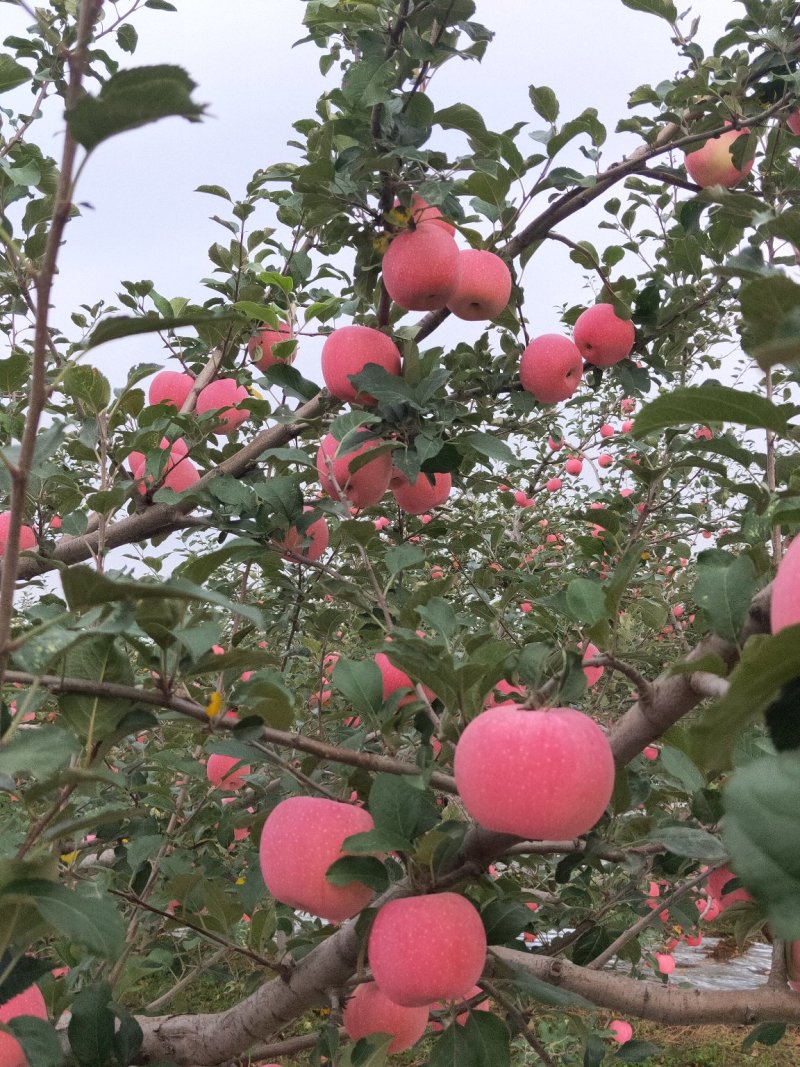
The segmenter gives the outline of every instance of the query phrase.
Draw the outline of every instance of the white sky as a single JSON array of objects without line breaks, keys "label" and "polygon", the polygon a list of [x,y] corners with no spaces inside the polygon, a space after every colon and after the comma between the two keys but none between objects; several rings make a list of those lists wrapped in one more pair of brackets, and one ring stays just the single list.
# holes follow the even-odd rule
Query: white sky
[{"label": "white sky", "polygon": [[[202,300],[209,294],[198,282],[213,271],[206,254],[212,241],[226,241],[226,233],[207,217],[224,207],[223,202],[193,191],[199,184],[221,184],[237,199],[255,169],[290,157],[291,122],[313,114],[315,100],[325,85],[318,69],[319,50],[313,44],[291,47],[304,33],[301,22],[305,6],[300,0],[176,0],[179,14],[144,10],[133,17],[141,40],[134,57],[123,56],[123,66],[170,61],[184,66],[198,84],[195,99],[209,104],[210,117],[198,125],[173,118],[102,144],[87,167],[78,190],[78,200],[91,205],[69,227],[55,291],[56,321],[72,330],[67,317],[80,304],[113,299],[120,280],[152,279],[161,294]],[[429,93],[437,109],[461,100],[481,110],[490,128],[501,129],[525,119],[533,130],[543,125],[528,100],[528,85],[549,85],[561,100],[561,118],[573,117],[591,105],[610,131],[627,112],[627,93],[644,81],[654,85],[673,74],[679,65],[665,21],[624,8],[619,0],[573,0],[567,5],[530,0],[478,0],[477,18],[497,32],[482,64],[454,62],[434,79]],[[582,298],[582,270],[570,261],[564,246],[551,246],[538,253],[526,270],[526,310],[534,334],[559,329],[558,306]],[[118,385],[130,363],[164,359],[157,337],[110,343],[88,357]],[[701,41],[710,42],[740,9],[729,0],[704,0],[693,7],[703,15]],[[561,228],[575,237],[605,243],[585,213]],[[24,32],[30,20],[21,10],[2,4],[2,32]],[[318,341],[303,342],[299,370],[318,381]],[[603,152],[608,164],[636,145],[633,137],[611,137]],[[54,108],[43,147],[58,158],[60,120]],[[456,336],[468,340],[481,334],[482,324],[458,323]]]}]

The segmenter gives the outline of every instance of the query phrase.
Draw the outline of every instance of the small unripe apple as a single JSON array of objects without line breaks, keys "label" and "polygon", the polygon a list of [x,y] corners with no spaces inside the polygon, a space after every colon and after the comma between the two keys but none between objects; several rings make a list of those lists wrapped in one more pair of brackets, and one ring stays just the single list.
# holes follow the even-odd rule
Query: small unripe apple
[{"label": "small unripe apple", "polygon": [[380,990],[375,982],[365,982],[358,986],[346,1003],[343,1014],[343,1024],[348,1037],[354,1041],[378,1033],[394,1036],[388,1050],[390,1054],[407,1050],[419,1041],[427,1027],[429,1014],[427,1006],[403,1007],[388,999]]},{"label": "small unripe apple", "polygon": [[262,874],[268,890],[275,899],[292,907],[336,923],[341,922],[359,913],[373,899],[374,891],[358,881],[344,886],[335,886],[327,880],[326,874],[330,866],[344,855],[341,846],[347,837],[374,829],[374,822],[370,814],[361,807],[318,797],[297,797],[282,800],[272,811],[265,822],[260,841],[260,862]]},{"label": "small unripe apple", "polygon": [[376,364],[382,367],[390,374],[399,376],[401,371],[401,358],[400,351],[390,337],[378,330],[359,325],[351,325],[340,328],[329,335],[323,346],[321,358],[321,369],[325,384],[331,394],[342,401],[364,405],[375,405],[376,399],[368,394],[358,393],[349,378],[360,373],[369,364]]},{"label": "small unripe apple", "polygon": [[389,487],[392,470],[391,454],[386,450],[351,473],[350,468],[354,459],[373,449],[377,449],[383,442],[375,438],[367,440],[355,450],[338,456],[339,443],[330,433],[322,440],[317,453],[317,469],[322,487],[327,494],[337,500],[345,498],[357,509],[371,506],[378,502]]},{"label": "small unripe apple", "polygon": [[382,266],[384,286],[391,299],[403,309],[419,311],[437,310],[444,307],[457,289],[460,272],[460,256],[455,240],[442,226],[430,222],[395,235],[384,255]]},{"label": "small unripe apple", "polygon": [[172,371],[161,371],[155,376],[150,385],[148,395],[149,405],[168,404],[180,410],[194,385],[194,377],[188,373]]},{"label": "small unripe apple", "polygon": [[220,436],[232,435],[250,416],[248,409],[232,407],[248,399],[250,395],[245,387],[239,385],[234,378],[220,378],[210,383],[199,393],[195,411],[200,415],[214,410],[219,425],[214,429],[214,433]]},{"label": "small unripe apple", "polygon": [[368,944],[368,958],[377,987],[392,1001],[406,1007],[429,1005],[436,1001],[462,999],[476,983],[483,970],[486,954],[486,935],[480,916],[470,901],[455,893],[443,893],[404,898],[390,901],[379,909],[370,932]]},{"label": "small unripe apple", "polygon": [[487,250],[469,249],[460,252],[460,271],[458,284],[454,294],[447,302],[448,310],[461,319],[469,321],[491,320],[497,317],[507,305],[511,294],[512,280],[508,266],[499,256]]},{"label": "small unripe apple", "polygon": [[390,489],[399,507],[408,514],[420,515],[447,502],[452,488],[452,478],[448,472],[437,472],[432,477],[422,471],[412,484],[403,474],[395,470],[390,483]]},{"label": "small unripe apple", "polygon": [[[325,517],[321,516],[307,527],[302,534],[295,525],[290,527],[280,545],[284,552],[291,552],[313,562],[318,561],[327,549],[329,542],[329,528]],[[306,513],[314,509],[306,505],[302,510]]]},{"label": "small unripe apple", "polygon": [[635,339],[635,329],[632,321],[618,318],[613,305],[606,303],[601,303],[590,307],[580,315],[575,324],[573,335],[574,342],[587,362],[600,367],[609,367],[626,358],[631,352]]},{"label": "small unripe apple", "polygon": [[293,363],[298,351],[296,346],[288,357],[281,358],[273,354],[273,346],[294,339],[291,325],[282,322],[276,329],[266,326],[248,340],[247,351],[251,359],[261,371],[267,371],[270,367],[278,365],[287,365]]},{"label": "small unripe apple", "polygon": [[[13,1019],[23,1016],[31,1016],[43,1020],[47,1020],[47,1010],[44,998],[38,986],[34,984],[0,1005],[0,1022],[7,1024]],[[0,1067],[29,1067],[28,1061],[19,1043],[10,1033],[0,1032]],[[36,1067],[34,1063],[30,1067]]]},{"label": "small unripe apple", "polygon": [[771,630],[773,635],[786,627],[800,623],[800,536],[796,536],[792,542],[780,563],[772,586],[771,605]]},{"label": "small unripe apple", "polygon": [[594,827],[607,807],[614,785],[615,770],[613,755],[606,735],[591,718],[571,708],[530,710],[518,705],[507,705],[484,711],[469,723],[456,744],[454,770],[458,790],[468,814],[487,829],[533,839],[572,839]]},{"label": "small unripe apple", "polygon": [[743,169],[739,170],[735,165],[731,153],[732,146],[737,139],[750,134],[747,128],[739,130],[732,129],[716,137],[710,138],[698,149],[687,154],[685,158],[686,169],[692,179],[702,188],[718,185],[728,188],[735,186],[749,174],[753,166],[753,159],[745,161]]},{"label": "small unripe apple", "polygon": [[572,476],[576,476],[581,473],[583,465],[582,459],[578,457],[570,457],[565,464],[565,472]]},{"label": "small unripe apple", "polygon": [[520,380],[524,389],[529,392],[542,404],[554,404],[567,399],[574,393],[580,384],[583,368],[583,359],[577,346],[567,338],[554,334],[547,334],[534,339],[524,350],[520,365]]},{"label": "small unripe apple", "polygon": [[[36,550],[38,547],[38,539],[33,528],[27,525],[21,525],[19,533],[19,545],[20,551]],[[0,558],[5,554],[8,538],[11,517],[9,512],[0,513]]]},{"label": "small unripe apple", "polygon": [[213,753],[208,758],[206,766],[206,774],[210,783],[220,789],[230,792],[238,791],[246,785],[244,778],[251,773],[250,765],[241,765],[240,758],[219,753]]}]

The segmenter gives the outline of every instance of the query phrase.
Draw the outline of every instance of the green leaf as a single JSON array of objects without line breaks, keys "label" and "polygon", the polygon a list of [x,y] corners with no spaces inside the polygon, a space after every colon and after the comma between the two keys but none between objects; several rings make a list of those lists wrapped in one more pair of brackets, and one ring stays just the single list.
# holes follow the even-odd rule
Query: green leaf
[{"label": "green leaf", "polygon": [[380,893],[387,889],[389,885],[389,878],[385,865],[376,858],[368,856],[344,856],[332,864],[326,873],[326,880],[336,886],[346,886],[356,882],[363,884]]},{"label": "green leaf", "polygon": [[65,1057],[55,1028],[46,1020],[28,1016],[21,1016],[12,1019],[6,1024],[22,1047],[27,1063],[39,1067],[61,1067]]},{"label": "green leaf", "polygon": [[132,54],[135,50],[138,42],[138,34],[134,26],[129,23],[125,23],[118,28],[116,35],[117,44],[122,50]]},{"label": "green leaf", "polygon": [[340,657],[336,663],[331,678],[333,686],[342,694],[351,705],[354,711],[361,715],[378,716],[383,704],[383,685],[381,672],[374,660],[355,661]]},{"label": "green leaf", "polygon": [[658,1046],[650,1042],[640,1040],[632,1039],[622,1045],[617,1051],[614,1058],[616,1062],[629,1063],[640,1063],[661,1053],[662,1049]]},{"label": "green leaf", "polygon": [[433,792],[418,788],[408,778],[386,774],[377,774],[370,790],[368,808],[378,830],[410,841],[430,829],[438,823],[440,816]]},{"label": "green leaf", "polygon": [[529,926],[532,916],[531,912],[524,903],[511,899],[496,899],[488,902],[481,910],[481,917],[486,931],[487,943],[491,945],[506,944],[515,940]]},{"label": "green leaf", "polygon": [[[90,680],[100,683],[114,683],[133,686],[134,679],[129,655],[117,645],[114,636],[99,634],[90,637],[68,650],[62,662],[61,671],[65,676]],[[130,701],[112,697],[74,693],[62,693],[59,697],[59,708],[69,726],[81,737],[96,741],[113,731],[118,724],[131,709]]]},{"label": "green leaf", "polygon": [[784,1037],[786,1030],[786,1023],[771,1022],[773,1023],[763,1023],[755,1027],[744,1039],[741,1046],[744,1051],[748,1051],[757,1043],[763,1044],[769,1046],[775,1045]]},{"label": "green leaf", "polygon": [[71,1017],[67,1031],[71,1048],[78,1062],[86,1067],[103,1067],[110,1062],[114,1049],[115,1017],[110,1005],[112,995],[110,985],[106,982],[99,982],[82,989],[73,1001],[71,1007]]},{"label": "green leaf", "polygon": [[701,860],[711,864],[727,858],[727,851],[718,839],[705,831],[690,827],[672,826],[661,828],[648,835],[647,841],[663,845],[672,854],[690,859]]},{"label": "green leaf", "polygon": [[566,601],[569,611],[577,621],[592,624],[606,618],[608,613],[606,603],[605,589],[600,582],[584,578],[575,578],[568,585],[566,591]]},{"label": "green leaf", "polygon": [[0,93],[11,90],[23,84],[27,81],[31,80],[32,76],[30,71],[15,61],[11,56],[6,53],[0,53]]},{"label": "green leaf", "polygon": [[70,889],[59,883],[36,879],[13,881],[0,889],[0,900],[7,902],[23,902],[34,906],[44,920],[65,936],[83,946],[96,955],[109,960],[116,960],[124,945],[125,929],[122,919],[109,898],[100,894],[95,886]]},{"label": "green leaf", "polygon": [[386,566],[392,576],[397,574],[406,569],[418,566],[426,560],[426,553],[415,545],[403,545],[388,550],[385,555]]},{"label": "green leaf", "polygon": [[727,422],[752,428],[770,429],[781,435],[787,435],[790,431],[789,423],[782,409],[754,391],[747,392],[727,386],[715,385],[680,387],[663,394],[645,406],[635,420],[633,432],[635,436],[642,437],[652,432],[688,423],[706,424]]},{"label": "green leaf", "polygon": [[699,554],[697,561],[697,578],[694,593],[697,604],[702,607],[709,619],[712,628],[721,638],[736,643],[747,616],[750,604],[758,582],[753,562],[749,555],[743,554],[737,557],[723,551],[710,551]]},{"label": "green leaf", "polygon": [[454,442],[460,450],[470,449],[487,458],[514,467],[520,466],[520,461],[518,457],[505,442],[490,434],[478,431],[474,431],[457,438]]},{"label": "green leaf", "polygon": [[800,752],[793,750],[758,759],[736,770],[728,780],[723,793],[725,812],[722,828],[723,839],[730,855],[732,869],[765,909],[774,937],[784,940],[800,940],[800,909],[797,902],[800,897],[800,822],[797,818],[797,799],[800,794]]},{"label": "green leaf", "polygon": [[18,391],[29,383],[31,370],[31,361],[29,355],[20,351],[16,351],[6,359],[0,360],[0,392],[8,394]]},{"label": "green leaf", "polygon": [[546,86],[537,87],[529,86],[529,96],[535,110],[543,119],[551,124],[555,123],[558,117],[559,111],[559,103],[553,90]]},{"label": "green leaf", "polygon": [[665,744],[661,750],[661,763],[665,771],[681,783],[685,790],[693,793],[705,786],[705,777],[688,755],[679,749]]},{"label": "green leaf", "polygon": [[622,0],[623,5],[633,10],[655,15],[664,19],[672,24],[676,22],[678,17],[678,13],[674,4],[669,0]]},{"label": "green leaf", "polygon": [[742,346],[765,370],[777,363],[792,363],[800,359],[800,286],[787,277],[780,275],[771,275],[750,280],[742,286],[740,299],[744,327],[742,333]]},{"label": "green leaf", "polygon": [[191,93],[196,85],[181,67],[165,64],[118,71],[105,82],[98,96],[84,95],[66,114],[67,124],[73,136],[87,151],[91,151],[104,141],[117,134],[172,116],[179,116],[193,122],[201,120],[205,108],[191,101]]},{"label": "green leaf", "polygon": [[185,327],[213,325],[224,327],[228,324],[245,321],[239,314],[229,309],[224,309],[218,312],[209,312],[201,309],[189,314],[167,318],[154,314],[139,317],[125,316],[117,316],[106,318],[95,327],[84,345],[85,351],[113,340],[140,334],[173,330]]},{"label": "green leaf", "polygon": [[76,365],[68,368],[65,372],[62,379],[61,388],[65,395],[82,404],[94,413],[98,413],[106,408],[109,402],[111,394],[110,384],[103,374],[95,368],[87,365]]},{"label": "green leaf", "polygon": [[10,741],[0,744],[0,773],[15,777],[23,773],[29,774],[40,780],[46,779],[68,764],[70,758],[81,748],[71,733],[54,725],[43,724],[34,731],[17,731]]},{"label": "green leaf", "polygon": [[463,1027],[454,1023],[444,1031],[432,1047],[427,1067],[510,1067],[510,1035],[504,1022],[489,1012],[472,1012]]}]

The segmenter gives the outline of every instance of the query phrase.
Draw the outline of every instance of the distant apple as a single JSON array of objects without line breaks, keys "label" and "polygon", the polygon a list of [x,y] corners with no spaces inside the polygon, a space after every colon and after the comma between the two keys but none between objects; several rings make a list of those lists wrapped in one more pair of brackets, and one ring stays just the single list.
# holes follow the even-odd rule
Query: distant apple
[{"label": "distant apple", "polygon": [[690,176],[702,189],[718,185],[728,188],[735,186],[749,174],[753,166],[753,159],[745,160],[743,169],[739,170],[734,163],[731,153],[732,146],[737,139],[749,135],[749,130],[745,128],[740,130],[732,129],[716,137],[708,139],[700,148],[685,155],[685,165]]},{"label": "distant apple", "polygon": [[[407,689],[412,692],[400,702],[401,707],[416,699],[414,683],[408,675],[393,664],[385,653],[380,652],[375,655],[374,660],[380,671],[382,679],[382,699],[385,701],[398,690]],[[435,695],[428,686],[422,686],[429,701],[435,700]]]},{"label": "distant apple", "polygon": [[343,1024],[348,1037],[354,1041],[377,1033],[391,1035],[394,1039],[387,1050],[391,1054],[407,1050],[417,1043],[427,1027],[429,1015],[428,1006],[404,1007],[393,1002],[382,993],[375,982],[365,982],[358,986],[352,996],[347,999],[343,1014]]},{"label": "distant apple", "polygon": [[606,423],[601,426],[599,432],[601,437],[605,439],[609,438],[615,435],[616,432],[612,424]]},{"label": "distant apple", "polygon": [[493,320],[507,307],[511,293],[512,281],[508,265],[497,255],[487,250],[468,249],[460,252],[460,272],[457,288],[447,303],[448,310],[461,319],[469,321]]},{"label": "distant apple", "polygon": [[220,789],[231,792],[240,790],[246,784],[244,778],[251,773],[250,765],[242,765],[240,758],[219,753],[213,753],[208,758],[206,766],[206,775],[211,784]]},{"label": "distant apple", "polygon": [[580,474],[584,463],[580,457],[570,457],[565,464],[565,472],[572,476],[576,476]]},{"label": "distant apple", "polygon": [[351,473],[350,468],[355,458],[380,447],[384,442],[376,438],[370,438],[354,450],[343,454],[339,454],[340,444],[330,433],[322,441],[318,449],[316,461],[318,474],[324,491],[330,496],[338,500],[345,498],[356,508],[364,508],[376,504],[388,489],[392,472],[391,454],[386,450]]},{"label": "distant apple", "polygon": [[486,934],[480,916],[474,906],[461,895],[449,892],[391,900],[379,909],[371,929],[368,942],[368,960],[378,987],[392,1002],[409,1007],[429,1005],[435,1001],[463,999],[476,984],[483,970],[486,954]]},{"label": "distant apple", "polygon": [[645,758],[650,761],[654,761],[658,759],[659,755],[659,749],[655,746],[645,746],[642,753]]},{"label": "distant apple", "polygon": [[233,407],[248,399],[250,395],[245,387],[239,385],[233,378],[220,378],[205,386],[198,395],[196,410],[197,414],[201,415],[211,411],[215,412],[218,424],[213,432],[218,435],[225,436],[232,435],[250,416],[248,409]]},{"label": "distant apple", "polygon": [[[10,1020],[25,1016],[31,1016],[43,1020],[47,1020],[47,1010],[44,998],[38,986],[34,984],[0,1005],[0,1022],[7,1024]],[[0,1067],[28,1067],[28,1062],[19,1043],[10,1033],[0,1032]],[[37,1067],[34,1063],[29,1067]]]},{"label": "distant apple", "polygon": [[325,384],[331,395],[345,402],[371,406],[376,403],[375,398],[366,393],[359,393],[349,378],[360,373],[368,364],[376,364],[392,375],[399,376],[401,371],[401,353],[390,337],[378,330],[359,325],[349,325],[336,330],[327,337],[323,346],[321,358],[321,369]]},{"label": "distant apple", "polygon": [[743,887],[727,889],[728,884],[737,877],[728,865],[714,869],[709,875],[706,885],[708,896],[719,905],[720,914],[737,902],[747,903],[753,901],[752,895]]},{"label": "distant apple", "polygon": [[179,409],[183,406],[194,384],[195,379],[191,374],[173,371],[161,371],[155,376],[150,385],[148,395],[149,405],[168,404]]},{"label": "distant apple", "polygon": [[599,467],[604,468],[610,467],[613,463],[613,458],[610,454],[606,453],[602,453],[598,458],[598,463]]},{"label": "distant apple", "polygon": [[773,635],[786,627],[800,623],[800,536],[796,536],[789,547],[780,563],[773,583],[771,601],[771,628]]},{"label": "distant apple", "polygon": [[523,352],[520,365],[520,378],[523,388],[530,393],[542,404],[554,404],[570,398],[579,386],[583,370],[583,358],[577,346],[567,338],[554,334],[545,334],[531,341]]},{"label": "distant apple", "polygon": [[[19,532],[19,543],[20,551],[32,551],[38,549],[38,539],[35,532],[32,527],[25,525],[21,525]],[[9,512],[0,513],[0,558],[5,554],[9,533],[11,516]]]},{"label": "distant apple", "polygon": [[655,956],[659,972],[666,975],[673,973],[676,967],[676,962],[674,956],[670,953],[655,953]]},{"label": "distant apple", "polygon": [[561,489],[563,484],[560,478],[553,478],[548,480],[545,487],[548,492],[552,493],[557,491]]},{"label": "distant apple", "polygon": [[448,472],[437,472],[431,476],[421,472],[412,484],[403,474],[395,469],[390,484],[391,491],[399,507],[408,514],[420,515],[445,503],[449,497],[452,487],[452,478]]},{"label": "distant apple", "polygon": [[456,292],[460,274],[460,254],[454,239],[443,227],[434,223],[426,223],[395,235],[383,257],[382,269],[384,286],[391,299],[402,308],[407,310],[424,311],[442,309]]},{"label": "distant apple", "polygon": [[590,307],[580,315],[575,324],[572,338],[587,362],[600,367],[609,367],[626,358],[631,352],[635,339],[635,329],[632,321],[619,318],[612,304],[602,303]]},{"label": "distant apple", "polygon": [[276,329],[268,326],[264,327],[248,341],[247,351],[251,359],[261,371],[267,371],[270,367],[278,365],[287,365],[293,362],[297,354],[297,346],[285,359],[273,354],[273,345],[293,340],[294,336],[290,325],[282,322]]},{"label": "distant apple", "polygon": [[786,123],[791,132],[796,136],[800,136],[800,111],[793,111],[787,118]]}]

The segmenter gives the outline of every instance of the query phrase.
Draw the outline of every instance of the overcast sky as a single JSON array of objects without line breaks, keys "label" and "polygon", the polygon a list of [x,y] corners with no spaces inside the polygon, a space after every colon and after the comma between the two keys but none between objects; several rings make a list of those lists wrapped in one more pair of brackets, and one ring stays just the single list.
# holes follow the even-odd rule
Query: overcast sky
[{"label": "overcast sky", "polygon": [[[133,18],[141,40],[134,57],[123,56],[123,66],[162,62],[182,64],[198,84],[195,98],[209,105],[208,119],[197,125],[173,118],[101,144],[82,176],[77,198],[88,205],[69,227],[55,291],[56,321],[71,328],[67,317],[81,302],[112,301],[121,279],[151,278],[161,294],[202,300],[208,295],[199,280],[212,273],[206,249],[226,233],[208,219],[223,203],[193,191],[201,184],[221,184],[237,198],[256,169],[292,156],[285,143],[293,136],[292,122],[312,114],[317,96],[336,76],[324,81],[318,70],[319,50],[311,44],[292,47],[304,34],[302,0],[177,0],[178,14],[144,10]],[[534,130],[544,125],[530,107],[528,85],[550,85],[560,99],[562,120],[594,106],[610,132],[626,111],[628,92],[644,81],[656,85],[679,67],[666,22],[622,7],[620,0],[572,0],[568,6],[536,0],[478,0],[477,17],[497,33],[482,63],[453,62],[434,78],[429,93],[437,109],[461,100],[482,111],[490,128],[503,129],[522,119]],[[558,307],[585,297],[582,274],[562,246],[551,246],[536,255],[525,272],[526,308],[533,334],[559,329]],[[156,337],[110,343],[89,356],[117,385],[130,363],[164,358]],[[731,0],[703,0],[693,5],[702,18],[701,40],[711,41],[739,9]],[[2,31],[23,32],[30,20],[21,10],[2,4]],[[61,122],[56,105],[46,126],[45,150],[58,157]],[[611,137],[603,153],[607,164],[636,146],[633,137]],[[318,379],[318,343],[308,340],[299,367],[307,376]],[[573,236],[605,243],[585,213],[571,222]],[[459,323],[459,336],[468,340],[481,334],[481,324]]]}]

